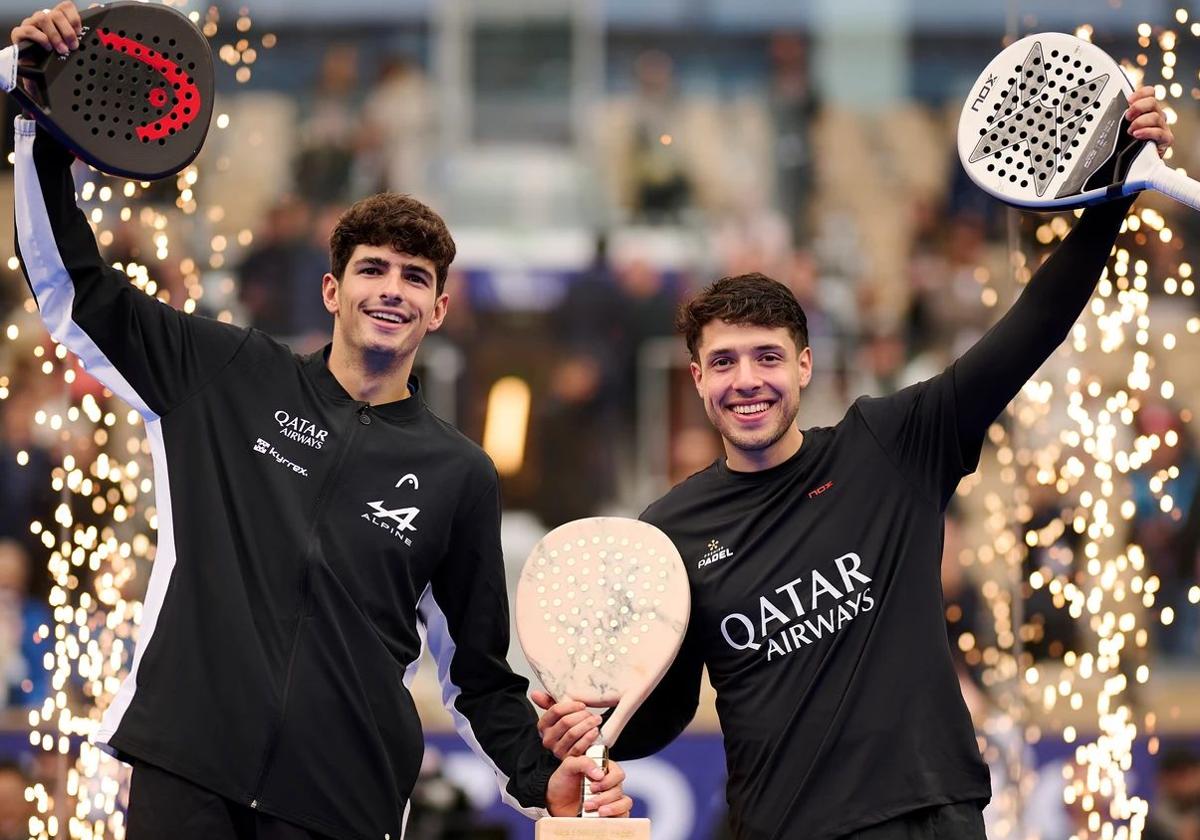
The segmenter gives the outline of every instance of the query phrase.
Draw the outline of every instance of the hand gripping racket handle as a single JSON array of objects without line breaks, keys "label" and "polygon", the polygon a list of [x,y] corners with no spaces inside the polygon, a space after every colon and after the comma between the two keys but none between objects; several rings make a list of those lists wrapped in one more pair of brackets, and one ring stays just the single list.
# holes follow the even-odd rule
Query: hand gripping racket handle
[{"label": "hand gripping racket handle", "polygon": [[1200,209],[1200,182],[1191,178],[1159,161],[1158,165],[1153,167],[1146,180],[1148,186],[1194,209]]},{"label": "hand gripping racket handle", "polygon": [[[587,749],[585,755],[598,767],[603,771],[607,772],[608,756],[608,748],[602,744],[594,744]],[[599,810],[589,811],[583,809],[582,805],[592,793],[590,779],[585,775],[582,782],[581,817],[588,818],[599,818]]]}]

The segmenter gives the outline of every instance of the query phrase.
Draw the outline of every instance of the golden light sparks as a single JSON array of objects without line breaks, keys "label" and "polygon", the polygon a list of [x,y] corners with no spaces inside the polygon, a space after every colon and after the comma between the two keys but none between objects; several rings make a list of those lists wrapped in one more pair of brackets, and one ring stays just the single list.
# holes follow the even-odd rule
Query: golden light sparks
[{"label": "golden light sparks", "polygon": [[[32,323],[37,308],[29,298],[12,322],[0,328],[0,341],[14,342],[27,362],[16,371],[0,371],[0,400],[15,391],[46,394],[45,403],[31,412],[38,440],[52,442],[62,457],[43,478],[58,496],[54,507],[29,525],[30,535],[41,541],[52,586],[47,600],[54,622],[39,629],[37,638],[50,642],[43,664],[49,673],[50,691],[40,707],[28,712],[30,745],[66,758],[64,777],[32,784],[25,793],[35,812],[28,826],[31,838],[69,837],[76,840],[124,837],[122,806],[128,775],[119,763],[89,743],[128,666],[142,609],[139,598],[154,558],[157,521],[152,470],[140,417],[120,404],[111,393],[85,375],[75,358]],[[163,203],[163,185],[129,181],[87,171],[79,186],[80,203],[102,246],[124,248],[135,242],[142,256],[125,253],[114,265],[141,291],[189,311],[207,303],[201,267],[253,242],[251,231],[230,226],[220,205],[207,204],[202,236],[192,226],[206,163],[203,155],[174,178],[175,200]],[[229,24],[233,43],[221,45],[218,53],[237,82],[247,81],[250,67],[277,41],[270,33],[257,42],[249,13],[244,9]],[[216,6],[189,14],[211,40],[223,29]],[[28,468],[34,461],[29,448],[12,455],[19,466]],[[5,259],[10,271],[20,267],[11,252]],[[220,114],[217,128],[228,127],[228,115]],[[224,60],[232,48],[234,61]]]},{"label": "golden light sparks", "polygon": [[[990,487],[973,505],[981,507],[987,540],[972,551],[993,628],[958,645],[992,691],[1004,716],[1023,729],[1028,744],[1054,733],[1078,748],[1064,778],[1064,801],[1084,813],[1088,830],[1075,837],[1136,838],[1144,824],[1149,805],[1126,789],[1126,777],[1140,730],[1153,737],[1157,721],[1152,713],[1139,720],[1130,688],[1147,684],[1154,674],[1147,647],[1154,632],[1180,622],[1180,606],[1163,604],[1163,583],[1149,571],[1144,550],[1129,541],[1129,525],[1139,513],[1128,484],[1132,475],[1147,476],[1152,508],[1165,517],[1179,516],[1179,500],[1171,489],[1180,469],[1170,462],[1181,439],[1178,431],[1138,434],[1137,414],[1148,402],[1173,399],[1179,391],[1165,361],[1181,352],[1193,352],[1200,318],[1189,317],[1170,328],[1154,320],[1151,299],[1194,296],[1191,264],[1179,260],[1181,242],[1160,201],[1130,213],[1092,301],[1072,330],[1063,352],[1071,361],[1047,365],[1060,372],[1029,384],[1010,408],[1011,422],[993,426],[983,477],[960,486],[963,497]],[[1173,78],[1197,78],[1194,68],[1184,68],[1180,31],[1143,22],[1136,31],[1141,52],[1122,66],[1136,71],[1132,82],[1153,84],[1164,101],[1199,95]],[[1070,216],[1030,219],[1034,248],[1051,248],[1068,232]],[[1046,620],[1059,610],[1081,628],[1076,650],[1064,649],[1069,642],[1046,636]],[[1189,609],[1200,603],[1200,586],[1187,591]],[[1023,269],[1037,260],[1013,254],[1012,264]],[[1179,119],[1176,107],[1164,108],[1169,123]],[[1181,31],[1200,38],[1200,24]],[[1010,778],[1023,778],[1020,766],[1010,768]],[[1185,24],[1189,16],[1180,9],[1175,22]],[[1036,613],[1023,614],[1036,595]],[[1025,281],[1019,270],[1013,273],[1016,286]],[[1019,766],[1019,750],[1007,757]],[[1036,659],[1028,646],[1040,646]]]}]

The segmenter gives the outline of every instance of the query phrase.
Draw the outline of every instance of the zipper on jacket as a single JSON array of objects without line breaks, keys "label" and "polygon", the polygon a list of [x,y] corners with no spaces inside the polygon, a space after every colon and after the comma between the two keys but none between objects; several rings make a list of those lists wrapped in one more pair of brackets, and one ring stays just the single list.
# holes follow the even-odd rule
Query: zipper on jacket
[{"label": "zipper on jacket", "polygon": [[362,403],[356,410],[357,424],[351,423],[334,466],[327,475],[315,498],[311,516],[311,525],[305,544],[304,560],[306,565],[301,596],[301,610],[293,637],[285,677],[280,709],[271,731],[249,803],[250,809],[257,809],[265,779],[277,747],[288,705],[293,669],[306,614],[311,587],[307,565],[316,550],[316,533],[319,521],[319,516],[329,490],[339,475],[349,453],[357,430],[357,425],[370,425],[369,403]]}]

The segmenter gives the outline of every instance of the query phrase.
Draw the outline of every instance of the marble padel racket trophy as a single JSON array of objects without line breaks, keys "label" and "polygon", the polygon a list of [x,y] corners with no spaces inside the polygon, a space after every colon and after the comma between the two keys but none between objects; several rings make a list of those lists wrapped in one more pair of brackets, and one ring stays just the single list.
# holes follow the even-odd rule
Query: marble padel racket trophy
[{"label": "marble padel racket trophy", "polygon": [[[678,551],[662,531],[642,521],[616,517],[596,517],[571,521],[551,531],[534,548],[521,573],[517,591],[516,618],[518,636],[526,656],[545,688],[556,700],[573,699],[593,708],[613,708],[588,756],[602,766],[626,723],[667,671],[682,643],[691,608],[687,574]],[[650,837],[649,819],[597,819],[594,812],[575,818],[546,818],[536,823],[537,840],[612,838],[639,840]],[[589,785],[585,779],[582,795],[589,796]]]}]

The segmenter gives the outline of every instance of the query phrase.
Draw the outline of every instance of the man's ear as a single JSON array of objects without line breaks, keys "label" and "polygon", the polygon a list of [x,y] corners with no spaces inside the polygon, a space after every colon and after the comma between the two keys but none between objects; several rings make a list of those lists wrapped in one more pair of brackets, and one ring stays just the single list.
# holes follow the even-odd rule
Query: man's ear
[{"label": "man's ear", "polygon": [[701,367],[698,363],[693,361],[688,367],[693,379],[695,389],[703,401],[704,393],[702,384],[703,376],[703,372]]},{"label": "man's ear", "polygon": [[448,294],[443,293],[435,302],[433,313],[428,327],[426,332],[433,332],[440,328],[448,312],[449,298]]},{"label": "man's ear", "polygon": [[325,309],[336,317],[338,313],[338,306],[337,295],[339,287],[339,281],[332,273],[326,273],[322,279],[322,297]]},{"label": "man's ear", "polygon": [[808,386],[811,380],[813,368],[813,360],[810,346],[806,346],[800,353],[797,363],[799,375],[799,384],[802,389]]}]

